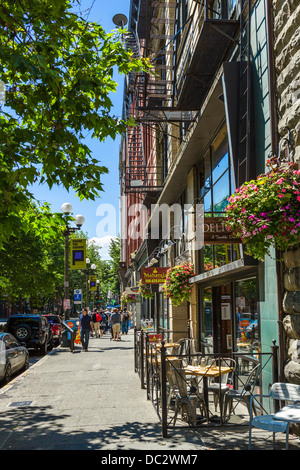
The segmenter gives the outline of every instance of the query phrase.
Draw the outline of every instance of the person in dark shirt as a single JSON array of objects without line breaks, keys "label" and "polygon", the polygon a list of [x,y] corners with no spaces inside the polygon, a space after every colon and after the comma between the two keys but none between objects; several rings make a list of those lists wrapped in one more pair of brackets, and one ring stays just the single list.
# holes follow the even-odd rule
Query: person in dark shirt
[{"label": "person in dark shirt", "polygon": [[93,324],[91,316],[88,313],[86,308],[82,308],[82,314],[80,317],[80,329],[81,329],[80,333],[80,337],[82,345],[83,351],[88,351],[88,347],[90,331],[94,332],[93,331]]},{"label": "person in dark shirt", "polygon": [[120,328],[121,324],[121,316],[117,309],[114,309],[114,310],[111,316],[111,321],[113,336],[113,340],[115,341],[119,341]]}]

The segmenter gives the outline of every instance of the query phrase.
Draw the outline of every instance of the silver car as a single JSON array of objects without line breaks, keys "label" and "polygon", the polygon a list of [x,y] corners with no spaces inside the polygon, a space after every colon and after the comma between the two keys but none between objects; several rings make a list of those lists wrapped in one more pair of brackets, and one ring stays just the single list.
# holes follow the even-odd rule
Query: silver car
[{"label": "silver car", "polygon": [[29,354],[28,350],[17,341],[15,337],[8,333],[0,333],[0,381],[2,385],[8,383],[12,375],[16,374],[19,371],[28,369],[29,365]]}]

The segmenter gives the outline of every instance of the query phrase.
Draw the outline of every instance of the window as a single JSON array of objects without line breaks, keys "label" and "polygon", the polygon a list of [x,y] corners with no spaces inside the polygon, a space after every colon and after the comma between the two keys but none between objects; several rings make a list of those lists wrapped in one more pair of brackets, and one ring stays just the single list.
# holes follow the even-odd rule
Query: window
[{"label": "window", "polygon": [[235,333],[235,350],[242,353],[255,354],[259,349],[260,340],[259,337],[259,324],[257,300],[258,299],[257,288],[257,281],[256,277],[251,279],[238,281],[234,283],[235,307],[235,319],[234,323]]},{"label": "window", "polygon": [[168,173],[168,135],[166,134],[163,135],[162,145],[162,149],[163,167],[163,182],[166,178]]},{"label": "window", "polygon": [[[200,169],[201,175],[199,179],[200,182],[199,193],[200,202],[204,205],[204,212],[206,217],[223,216],[228,203],[227,198],[233,193],[232,182],[232,169],[231,169],[226,132],[226,128],[223,128],[206,153],[201,164]],[[221,266],[227,264],[240,258],[239,251],[239,245],[205,245],[203,249],[204,267],[204,272]]]}]

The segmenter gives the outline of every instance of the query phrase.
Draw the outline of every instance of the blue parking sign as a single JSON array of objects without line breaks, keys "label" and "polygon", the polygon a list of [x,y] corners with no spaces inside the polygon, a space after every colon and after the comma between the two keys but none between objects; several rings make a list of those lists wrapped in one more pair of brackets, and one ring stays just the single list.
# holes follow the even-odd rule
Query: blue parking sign
[{"label": "blue parking sign", "polygon": [[81,302],[82,300],[82,290],[80,289],[75,289],[74,292],[74,302]]}]

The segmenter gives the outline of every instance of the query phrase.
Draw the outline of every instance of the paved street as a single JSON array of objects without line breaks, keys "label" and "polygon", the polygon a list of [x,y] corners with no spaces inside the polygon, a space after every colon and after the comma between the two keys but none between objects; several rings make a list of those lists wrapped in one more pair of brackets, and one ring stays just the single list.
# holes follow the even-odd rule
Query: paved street
[{"label": "paved street", "polygon": [[[86,450],[91,449],[95,450],[116,451],[131,450],[168,452],[175,451],[191,451],[233,449],[247,450],[248,441],[248,428],[216,428],[202,429],[198,432],[187,429],[180,429],[171,432],[168,439],[162,439],[160,423],[151,402],[147,401],[145,390],[141,389],[138,375],[134,372],[133,357],[133,329],[119,342],[111,341],[109,333],[100,339],[91,338],[88,353],[82,352],[78,345],[73,355],[67,348],[59,347],[37,362],[27,371],[0,390],[0,409],[1,413],[0,432],[0,450]],[[260,449],[272,449],[272,439],[269,433],[254,432],[253,443]],[[290,448],[299,449],[299,441],[291,436],[290,441]],[[284,437],[278,438],[279,448],[284,449]]]}]

